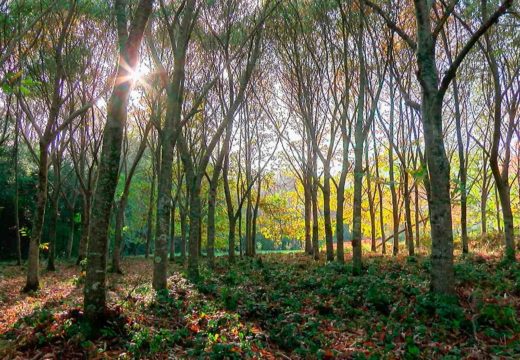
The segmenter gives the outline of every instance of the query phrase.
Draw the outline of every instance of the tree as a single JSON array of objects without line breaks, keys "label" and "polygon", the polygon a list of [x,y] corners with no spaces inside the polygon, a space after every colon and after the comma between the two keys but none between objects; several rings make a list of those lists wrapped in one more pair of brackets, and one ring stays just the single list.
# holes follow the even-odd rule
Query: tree
[{"label": "tree", "polygon": [[130,25],[128,25],[127,4],[126,0],[115,0],[114,5],[117,27],[119,55],[117,70],[114,86],[107,108],[107,119],[103,134],[103,143],[100,156],[98,175],[93,200],[93,206],[96,210],[92,215],[89,231],[89,242],[87,256],[87,267],[84,291],[84,309],[86,317],[92,325],[104,322],[104,311],[106,307],[106,261],[108,240],[107,236],[112,205],[117,182],[120,159],[123,130],[126,122],[128,100],[133,81],[132,73],[136,68],[139,61],[139,51],[145,28],[153,8],[153,0],[140,0]]},{"label": "tree", "polygon": [[432,24],[431,13],[434,3],[427,0],[414,0],[417,36],[415,41],[387,15],[377,4],[364,0],[364,2],[381,16],[389,27],[397,33],[408,46],[416,51],[416,58],[418,70],[417,76],[421,89],[421,115],[424,132],[426,155],[429,173],[430,193],[429,203],[432,243],[432,256],[431,287],[434,292],[441,293],[452,293],[454,284],[453,276],[453,237],[451,213],[450,186],[450,170],[449,161],[446,155],[443,136],[442,108],[444,96],[456,74],[457,70],[469,52],[481,37],[506,11],[512,4],[512,0],[505,0],[490,17],[486,19],[467,41],[446,71],[440,80],[438,74],[438,67],[435,54],[437,38],[457,4],[455,0],[446,5],[443,13],[436,24]]}]

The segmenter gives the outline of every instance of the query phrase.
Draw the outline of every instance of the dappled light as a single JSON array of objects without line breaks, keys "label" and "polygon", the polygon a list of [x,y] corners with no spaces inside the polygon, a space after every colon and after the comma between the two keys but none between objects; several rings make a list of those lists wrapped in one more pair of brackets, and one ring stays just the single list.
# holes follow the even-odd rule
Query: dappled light
[{"label": "dappled light", "polygon": [[513,0],[327,0],[0,0],[0,359],[507,359],[520,358],[520,34],[520,4]]}]

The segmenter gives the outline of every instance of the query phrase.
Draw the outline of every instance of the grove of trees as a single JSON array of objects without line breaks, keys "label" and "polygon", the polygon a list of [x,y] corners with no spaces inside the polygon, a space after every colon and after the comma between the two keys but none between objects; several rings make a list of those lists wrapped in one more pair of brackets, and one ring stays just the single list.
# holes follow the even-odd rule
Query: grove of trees
[{"label": "grove of trees", "polygon": [[83,310],[88,323],[95,327],[107,321],[109,272],[126,274],[124,257],[144,256],[154,269],[146,275],[158,297],[168,291],[171,266],[175,260],[186,267],[187,278],[194,282],[201,278],[201,268],[214,269],[219,258],[234,265],[238,258],[254,258],[270,250],[302,250],[310,259],[349,265],[352,276],[365,276],[365,258],[377,252],[386,258],[428,256],[429,288],[433,294],[456,295],[455,260],[493,243],[505,263],[515,263],[520,209],[520,6],[515,0],[351,0],[0,0],[0,258],[24,264],[24,292],[34,292],[50,284],[41,282],[41,260],[45,259],[47,271],[59,271],[63,261],[75,262],[83,282]]}]

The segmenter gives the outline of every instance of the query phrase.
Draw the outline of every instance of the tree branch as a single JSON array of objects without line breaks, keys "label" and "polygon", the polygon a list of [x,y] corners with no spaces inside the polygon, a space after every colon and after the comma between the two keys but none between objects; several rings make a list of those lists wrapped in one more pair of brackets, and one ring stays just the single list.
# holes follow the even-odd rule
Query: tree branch
[{"label": "tree branch", "polygon": [[455,76],[456,72],[463,60],[479,39],[493,24],[497,22],[499,18],[503,15],[512,4],[514,0],[505,0],[490,17],[480,27],[472,36],[468,41],[446,72],[441,82],[439,90],[439,96],[443,96],[447,90],[451,82]]}]

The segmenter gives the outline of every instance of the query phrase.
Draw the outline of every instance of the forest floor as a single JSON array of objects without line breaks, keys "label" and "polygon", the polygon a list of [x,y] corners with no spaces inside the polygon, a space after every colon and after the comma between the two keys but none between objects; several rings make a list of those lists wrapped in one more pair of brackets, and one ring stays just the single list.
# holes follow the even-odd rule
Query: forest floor
[{"label": "forest floor", "polygon": [[213,272],[203,266],[200,280],[195,283],[188,281],[182,266],[176,263],[171,267],[168,292],[154,296],[150,282],[152,270],[151,261],[140,258],[127,258],[124,262],[125,275],[109,275],[110,320],[95,339],[89,339],[90,330],[81,319],[82,279],[77,266],[60,262],[57,272],[42,271],[42,290],[29,295],[20,293],[24,280],[24,271],[20,267],[0,265],[0,358],[38,359],[115,358],[206,358],[213,359],[236,358],[410,359],[419,358],[469,359],[520,358],[520,263],[506,264],[496,257],[477,255],[456,259],[456,297],[431,296],[428,291],[430,261],[425,257],[382,257],[378,255],[366,255],[364,276],[352,277],[350,265],[315,263],[303,254],[272,254],[253,260],[240,260],[231,267],[220,257]]}]

